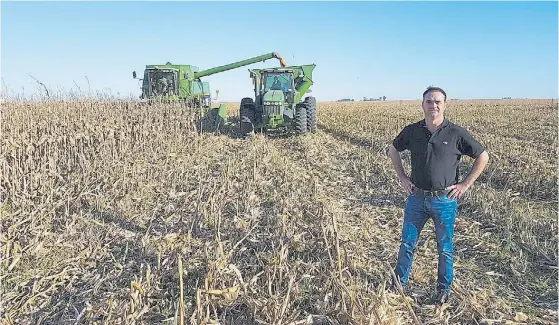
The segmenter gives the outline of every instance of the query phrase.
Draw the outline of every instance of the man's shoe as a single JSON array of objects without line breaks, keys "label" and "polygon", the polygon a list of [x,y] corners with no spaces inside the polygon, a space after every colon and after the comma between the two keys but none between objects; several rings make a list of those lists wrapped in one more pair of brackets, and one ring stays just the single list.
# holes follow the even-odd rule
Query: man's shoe
[{"label": "man's shoe", "polygon": [[448,302],[450,298],[450,292],[448,291],[439,291],[435,299],[435,303],[440,306],[441,305]]}]

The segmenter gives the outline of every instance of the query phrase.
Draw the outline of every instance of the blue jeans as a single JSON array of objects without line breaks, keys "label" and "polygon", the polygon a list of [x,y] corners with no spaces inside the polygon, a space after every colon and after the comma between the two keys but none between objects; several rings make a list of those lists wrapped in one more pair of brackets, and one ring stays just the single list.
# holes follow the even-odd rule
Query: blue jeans
[{"label": "blue jeans", "polygon": [[451,199],[446,196],[425,196],[413,193],[408,198],[405,210],[401,241],[395,273],[404,288],[407,284],[411,269],[414,253],[419,236],[427,220],[432,217],[434,223],[435,229],[438,253],[438,277],[437,290],[450,292],[451,287],[453,280],[453,263],[454,257],[453,242],[454,226],[457,213],[457,199]]}]

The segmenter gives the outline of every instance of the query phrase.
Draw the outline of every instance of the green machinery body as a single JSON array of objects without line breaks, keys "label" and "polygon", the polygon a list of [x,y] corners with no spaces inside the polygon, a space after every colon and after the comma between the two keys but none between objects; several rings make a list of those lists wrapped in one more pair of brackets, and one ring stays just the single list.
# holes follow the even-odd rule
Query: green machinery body
[{"label": "green machinery body", "polygon": [[308,132],[316,132],[317,128],[316,105],[316,99],[312,96],[306,95],[313,84],[312,75],[316,65],[311,64],[299,66],[291,66],[261,69],[249,69],[250,76],[253,81],[255,98],[242,98],[240,110],[240,131],[244,135],[256,129],[265,130],[288,129],[294,130],[300,134]]},{"label": "green machinery body", "polygon": [[[188,107],[198,108],[204,110],[211,110],[211,93],[209,83],[201,80],[201,78],[233,69],[274,58],[280,60],[281,65],[285,67],[285,62],[277,52],[273,52],[244,60],[200,71],[198,67],[193,65],[179,65],[168,62],[164,65],[146,65],[143,76],[141,89],[142,93],[140,99],[147,102],[160,101],[178,101],[185,102]],[[225,120],[227,116],[225,103],[218,108],[218,115]],[[132,77],[137,78],[135,70]]]},{"label": "green machinery body", "polygon": [[168,62],[166,65],[146,65],[141,89],[142,93],[140,97],[142,99],[152,100],[157,99],[193,101],[199,103],[201,107],[207,105],[208,101],[211,101],[210,86],[208,82],[201,81],[195,76],[199,71],[198,67],[191,65],[176,65]]}]

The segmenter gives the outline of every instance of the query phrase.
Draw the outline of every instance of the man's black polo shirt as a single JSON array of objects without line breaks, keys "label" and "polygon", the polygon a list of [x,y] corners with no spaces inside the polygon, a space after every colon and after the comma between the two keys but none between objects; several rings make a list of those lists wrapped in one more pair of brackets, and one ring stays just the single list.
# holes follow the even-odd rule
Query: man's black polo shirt
[{"label": "man's black polo shirt", "polygon": [[432,134],[428,129],[424,120],[406,126],[394,140],[393,145],[400,152],[407,149],[411,151],[411,159],[412,169],[411,180],[416,187],[426,190],[441,190],[447,187],[458,183],[458,174],[459,170],[458,165],[462,155],[466,155],[474,159],[478,157],[484,150],[483,146],[476,140],[471,135],[467,130],[445,119],[439,129]]}]

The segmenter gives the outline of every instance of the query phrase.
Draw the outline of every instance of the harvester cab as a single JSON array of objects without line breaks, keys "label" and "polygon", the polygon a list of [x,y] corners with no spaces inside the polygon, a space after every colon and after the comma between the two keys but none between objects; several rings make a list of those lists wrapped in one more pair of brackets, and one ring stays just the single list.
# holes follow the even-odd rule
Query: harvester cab
[{"label": "harvester cab", "polygon": [[180,69],[173,68],[171,63],[167,63],[168,67],[154,67],[146,68],[143,81],[142,93],[141,98],[145,99],[157,97],[174,97],[179,95],[179,83],[180,79],[179,75]]},{"label": "harvester cab", "polygon": [[242,136],[257,130],[293,130],[300,134],[317,131],[316,98],[310,95],[310,88],[313,84],[312,73],[316,65],[312,64],[309,65],[295,66],[261,69],[248,69],[253,82],[255,98],[242,98],[240,108],[240,129]]},{"label": "harvester cab", "polygon": [[[138,80],[142,81],[140,100],[141,99],[148,102],[159,101],[183,101],[189,107],[209,108],[211,105],[211,100],[210,87],[208,82],[204,82],[194,77],[198,71],[198,67],[190,65],[175,65],[168,62],[164,65],[147,65],[145,69],[143,78]],[[132,78],[137,79],[135,70]]]}]

